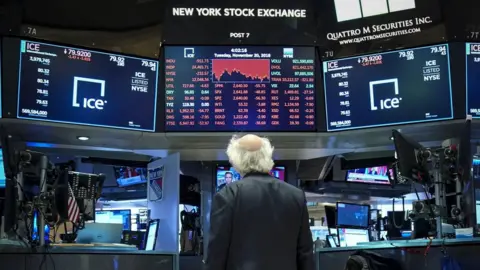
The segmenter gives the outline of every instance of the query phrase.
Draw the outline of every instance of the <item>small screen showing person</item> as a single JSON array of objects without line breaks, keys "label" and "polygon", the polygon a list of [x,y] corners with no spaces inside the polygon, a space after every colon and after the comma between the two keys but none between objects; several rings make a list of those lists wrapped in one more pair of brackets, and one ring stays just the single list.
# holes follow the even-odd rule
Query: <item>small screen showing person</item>
[{"label": "small screen showing person", "polygon": [[389,184],[389,180],[388,176],[389,170],[387,166],[377,166],[379,167],[362,168],[352,169],[347,171],[347,182],[373,183],[374,184]]},{"label": "small screen showing person", "polygon": [[[217,167],[216,176],[216,183],[217,191],[221,190],[222,188],[231,183],[240,180],[241,178],[240,174],[232,167],[224,166],[219,166]],[[270,175],[280,180],[284,181],[285,179],[285,167],[283,167],[277,166],[279,167],[275,167],[270,171]]]}]

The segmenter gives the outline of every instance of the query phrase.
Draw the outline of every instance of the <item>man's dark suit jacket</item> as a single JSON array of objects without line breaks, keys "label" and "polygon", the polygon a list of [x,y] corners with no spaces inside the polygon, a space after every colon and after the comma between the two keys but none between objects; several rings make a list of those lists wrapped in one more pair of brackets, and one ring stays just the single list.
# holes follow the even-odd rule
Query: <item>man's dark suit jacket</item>
[{"label": "man's dark suit jacket", "polygon": [[226,186],[214,196],[212,206],[210,220],[210,230],[205,270],[314,270],[313,247],[305,196],[303,191],[293,186],[268,175],[268,174],[247,174],[243,179]]}]

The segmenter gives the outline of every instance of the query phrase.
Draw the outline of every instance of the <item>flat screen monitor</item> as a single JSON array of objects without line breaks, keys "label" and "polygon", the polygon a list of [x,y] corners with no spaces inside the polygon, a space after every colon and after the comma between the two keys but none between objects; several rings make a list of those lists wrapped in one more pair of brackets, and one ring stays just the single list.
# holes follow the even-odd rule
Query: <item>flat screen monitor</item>
[{"label": "flat screen monitor", "polygon": [[[336,228],[336,207],[334,206],[327,205],[325,206],[324,206],[326,218],[326,222],[328,227],[331,228]],[[335,233],[336,235],[336,230]]]},{"label": "flat screen monitor", "polygon": [[5,188],[6,186],[6,179],[4,163],[3,154],[3,150],[2,152],[0,148],[0,188]]},{"label": "flat screen monitor", "polygon": [[338,231],[338,235],[339,239],[340,247],[350,247],[357,246],[359,242],[360,243],[363,243],[370,242],[368,230],[366,229],[357,229],[343,228],[339,228]]},{"label": "flat screen monitor", "polygon": [[337,247],[337,245],[335,241],[335,238],[337,238],[331,235],[327,235],[327,238],[326,236],[328,243],[328,245],[333,248],[333,247]]},{"label": "flat screen monitor", "polygon": [[327,118],[327,131],[334,131],[413,123],[453,119],[453,113],[449,55],[449,49],[447,44],[400,50],[328,61],[323,63],[326,114]]},{"label": "flat screen monitor", "polygon": [[477,224],[479,224],[480,226],[480,200],[477,199],[476,202],[476,216]]},{"label": "flat screen monitor", "polygon": [[155,131],[155,123],[157,99],[158,61],[65,46],[22,40],[19,48],[20,60],[18,92],[18,107],[17,118],[94,126],[144,131]]},{"label": "flat screen monitor", "polygon": [[337,227],[346,228],[368,228],[369,224],[369,218],[370,206],[368,205],[353,204],[338,202],[337,205]]},{"label": "flat screen monitor", "polygon": [[116,180],[119,187],[124,187],[136,185],[141,184],[145,184],[147,181],[147,169],[145,168],[138,168],[128,167],[124,166],[120,167],[115,166],[114,169]]},{"label": "flat screen monitor", "polygon": [[159,220],[157,219],[153,219],[155,220],[150,220],[149,223],[146,235],[145,248],[146,251],[150,251],[155,250],[156,243],[157,239],[158,232]]},{"label": "flat screen monitor", "polygon": [[[242,179],[241,175],[232,167],[228,166],[217,166],[216,173],[216,183],[217,191],[232,182],[234,182]],[[281,166],[275,166],[270,172],[269,174],[274,177],[282,181],[285,181],[285,167]]]},{"label": "flat screen monitor", "polygon": [[193,47],[165,46],[165,103],[166,131],[316,131],[315,119],[315,49],[311,47],[253,46],[197,46]]},{"label": "flat screen monitor", "polygon": [[388,176],[389,170],[387,166],[376,166],[378,167],[362,168],[352,169],[347,171],[346,176],[346,182],[350,182],[373,184],[389,185],[390,184]]},{"label": "flat screen monitor", "polygon": [[371,209],[370,212],[370,220],[374,221],[376,222],[379,217],[379,210],[377,209]]},{"label": "flat screen monitor", "polygon": [[478,88],[480,87],[480,78],[478,78],[478,74],[480,71],[480,43],[466,43],[466,92],[467,90],[466,102],[467,114],[471,115],[475,118],[480,118],[480,92]]},{"label": "flat screen monitor", "polygon": [[123,230],[130,230],[131,228],[131,210],[103,210],[101,211],[96,211],[95,214],[95,222],[98,223],[123,224]]}]

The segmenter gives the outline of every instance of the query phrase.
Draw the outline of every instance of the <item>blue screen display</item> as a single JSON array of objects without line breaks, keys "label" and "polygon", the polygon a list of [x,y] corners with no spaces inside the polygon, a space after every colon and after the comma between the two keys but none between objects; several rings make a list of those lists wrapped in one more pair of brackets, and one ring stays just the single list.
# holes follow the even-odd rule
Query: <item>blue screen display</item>
[{"label": "blue screen display", "polygon": [[453,115],[450,70],[448,44],[401,50],[329,61],[323,63],[325,94],[325,102],[327,117],[327,131],[333,131],[422,122],[452,119]]},{"label": "blue screen display", "polygon": [[362,205],[342,203],[337,203],[337,227],[353,227],[364,228],[368,227],[369,219],[369,210],[370,210],[368,205]]},{"label": "blue screen display", "polygon": [[119,224],[123,224],[124,230],[130,230],[131,226],[131,210],[106,210],[102,211],[96,211],[95,214],[95,222],[98,223],[106,223]]},{"label": "blue screen display", "polygon": [[6,183],[6,179],[4,163],[3,154],[0,148],[0,188],[5,188]]},{"label": "blue screen display", "polygon": [[197,47],[165,47],[166,131],[315,131],[315,51],[314,47],[299,47],[227,46],[201,46]]},{"label": "blue screen display", "polygon": [[137,58],[114,54],[28,41],[21,41],[17,118],[106,127],[145,131],[155,131],[155,124],[158,71],[158,61]]},{"label": "blue screen display", "polygon": [[480,43],[466,43],[466,87],[467,95],[466,100],[467,114],[469,114],[476,118],[480,118],[480,92],[478,88],[480,87],[480,79],[478,75],[480,71]]}]

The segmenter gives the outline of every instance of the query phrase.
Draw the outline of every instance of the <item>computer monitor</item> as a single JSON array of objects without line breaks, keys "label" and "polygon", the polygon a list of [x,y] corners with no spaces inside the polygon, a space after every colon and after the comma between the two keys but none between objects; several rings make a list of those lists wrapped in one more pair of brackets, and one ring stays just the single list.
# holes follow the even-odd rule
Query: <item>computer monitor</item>
[{"label": "computer monitor", "polygon": [[150,220],[149,223],[146,235],[145,248],[146,251],[150,251],[155,250],[156,243],[157,239],[159,223],[159,219],[152,219],[154,220]]},{"label": "computer monitor", "polygon": [[427,153],[422,145],[412,139],[408,137],[396,130],[392,130],[392,137],[394,141],[395,150],[397,161],[398,172],[402,177],[416,181],[424,182],[430,180],[427,175],[425,166],[426,158]]},{"label": "computer monitor", "polygon": [[[223,188],[224,186],[229,184],[229,183],[241,180],[241,176],[233,167],[229,166],[217,166],[216,171],[216,185],[217,191]],[[282,181],[285,181],[286,177],[286,171],[285,167],[281,166],[276,166],[268,173],[272,176]]]},{"label": "computer monitor", "polygon": [[375,166],[377,167],[360,168],[352,169],[347,171],[346,176],[346,182],[350,182],[370,184],[388,185],[390,184],[389,177],[389,171],[388,166]]},{"label": "computer monitor", "polygon": [[131,210],[103,210],[99,211],[95,211],[95,222],[98,223],[123,224],[123,229],[126,230],[130,230],[131,226]]},{"label": "computer monitor", "polygon": [[337,247],[337,245],[335,239],[335,238],[337,238],[332,235],[327,235],[326,238],[328,246],[334,248],[332,247]]},{"label": "computer monitor", "polygon": [[343,228],[339,228],[338,231],[338,235],[340,246],[341,247],[350,247],[357,246],[359,242],[360,243],[364,243],[370,241],[368,229],[359,229]]},{"label": "computer monitor", "polygon": [[119,187],[124,187],[142,184],[145,184],[147,181],[147,168],[136,168],[123,166],[121,167],[115,166],[114,169],[116,180]]},{"label": "computer monitor", "polygon": [[336,228],[336,208],[337,207],[333,206],[326,205],[325,207],[324,205],[326,218],[328,228]]},{"label": "computer monitor", "polygon": [[376,222],[379,217],[379,210],[377,209],[371,209],[370,212],[370,220],[374,221]]},{"label": "computer monitor", "polygon": [[479,225],[480,223],[480,199],[479,201],[477,196],[476,205],[476,217],[477,225]]},{"label": "computer monitor", "polygon": [[370,205],[352,204],[340,202],[337,202],[337,227],[344,228],[368,228],[369,224]]}]

